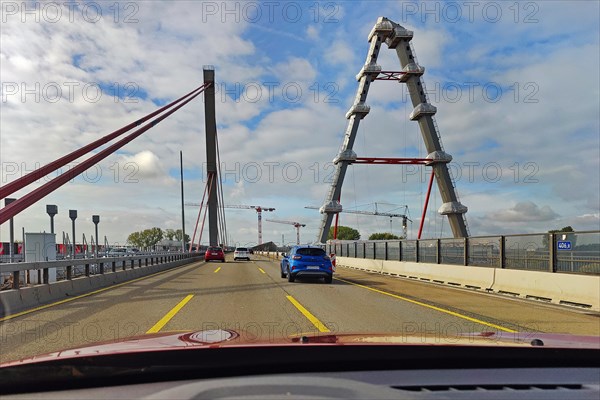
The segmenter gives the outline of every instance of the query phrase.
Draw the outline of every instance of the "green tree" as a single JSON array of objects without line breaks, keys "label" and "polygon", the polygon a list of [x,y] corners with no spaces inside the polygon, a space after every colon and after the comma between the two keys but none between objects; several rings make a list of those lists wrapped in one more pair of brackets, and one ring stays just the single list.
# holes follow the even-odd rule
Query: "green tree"
[{"label": "green tree", "polygon": [[369,236],[369,240],[393,240],[400,239],[399,237],[391,233],[385,232],[381,233],[374,233]]},{"label": "green tree", "polygon": [[[338,226],[338,230],[337,239],[342,240],[356,240],[360,239],[360,233],[355,229],[350,227],[344,226]],[[331,227],[328,234],[328,240],[334,239],[333,238],[334,227]]]},{"label": "green tree", "polygon": [[145,247],[148,248],[152,247],[162,240],[164,236],[163,233],[162,229],[158,228],[159,227],[155,227],[153,228],[144,230],[142,233],[145,243]]},{"label": "green tree", "polygon": [[[165,229],[164,232],[164,238],[165,238],[172,241],[181,241],[183,232],[182,233],[182,229],[176,229],[178,230],[170,229]],[[185,241],[186,243],[190,241],[190,237],[187,233],[185,236]]]},{"label": "green tree", "polygon": [[144,247],[144,243],[142,237],[141,232],[134,232],[129,235],[127,239],[127,243],[131,245],[139,248],[143,248]]},{"label": "green tree", "polygon": [[131,233],[128,237],[127,242],[132,245],[141,248],[150,248],[157,244],[164,236],[162,229],[155,227],[153,228],[144,230],[139,232],[135,232]]},{"label": "green tree", "polygon": [[172,229],[166,229],[164,232],[164,237],[169,240],[174,240],[176,233],[176,231]]},{"label": "green tree", "polygon": [[[174,231],[174,240],[181,241],[182,239],[183,232],[182,229],[176,229],[178,230]],[[185,243],[189,243],[190,241],[190,236],[187,234],[185,234]]]}]

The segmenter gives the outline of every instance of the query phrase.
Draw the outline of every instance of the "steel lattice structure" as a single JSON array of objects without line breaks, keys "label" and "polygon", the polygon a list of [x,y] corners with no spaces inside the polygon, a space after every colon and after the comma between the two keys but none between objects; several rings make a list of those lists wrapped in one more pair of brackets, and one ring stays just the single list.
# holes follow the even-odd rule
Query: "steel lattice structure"
[{"label": "steel lattice structure", "polygon": [[[459,202],[447,164],[453,159],[444,150],[434,116],[437,111],[436,107],[429,103],[421,77],[424,73],[424,68],[419,65],[410,42],[414,33],[384,17],[379,17],[368,37],[370,45],[365,64],[355,78],[359,82],[354,102],[346,116],[348,123],[342,145],[339,152],[333,161],[336,166],[334,178],[324,203],[319,210],[323,215],[317,240],[325,244],[334,217],[343,210],[340,200],[341,190],[348,165],[353,163],[422,164],[432,167],[443,203],[438,212],[443,215],[447,215],[454,237],[468,237],[468,230],[465,215],[467,208]],[[414,108],[409,117],[412,120],[418,122],[428,155],[423,159],[412,160],[385,158],[358,158],[353,148],[360,121],[369,113],[370,107],[365,103],[371,83],[376,80],[392,80],[406,84]],[[377,63],[379,52],[383,43],[396,51],[401,67],[401,71],[383,71]]]}]

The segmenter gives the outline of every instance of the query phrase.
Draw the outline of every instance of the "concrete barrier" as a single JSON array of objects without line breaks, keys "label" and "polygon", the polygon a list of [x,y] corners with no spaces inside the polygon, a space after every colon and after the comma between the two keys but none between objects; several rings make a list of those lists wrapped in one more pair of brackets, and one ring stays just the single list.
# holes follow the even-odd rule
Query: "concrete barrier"
[{"label": "concrete barrier", "polygon": [[337,267],[344,267],[404,278],[478,290],[527,299],[534,299],[556,304],[576,306],[600,311],[600,276],[558,273],[495,268],[393,261],[352,258],[337,256]]},{"label": "concrete barrier", "polygon": [[68,280],[3,291],[0,291],[0,317],[6,316],[54,302],[70,298],[114,285],[174,268],[180,266],[203,260],[202,256],[196,257],[130,269],[89,276],[84,276]]}]

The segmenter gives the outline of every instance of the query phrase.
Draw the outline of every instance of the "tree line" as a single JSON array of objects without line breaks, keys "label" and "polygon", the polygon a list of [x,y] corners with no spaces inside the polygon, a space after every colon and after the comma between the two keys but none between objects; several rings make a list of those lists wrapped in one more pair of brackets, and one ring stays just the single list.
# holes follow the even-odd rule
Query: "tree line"
[{"label": "tree line", "polygon": [[[173,240],[181,242],[183,235],[182,229],[173,230],[175,229],[163,229],[156,227],[140,231],[134,232],[128,235],[127,242],[130,245],[143,249],[152,248],[162,240],[164,239]],[[185,233],[185,243],[189,243],[190,239],[189,235]]]},{"label": "tree line", "polygon": [[[346,226],[338,226],[337,239],[340,240],[360,240],[360,235],[359,231],[353,228]],[[383,232],[381,233],[374,233],[369,236],[368,240],[394,240],[403,238],[388,232]],[[333,239],[334,235],[334,229],[335,228],[331,227],[328,234],[328,240]]]}]

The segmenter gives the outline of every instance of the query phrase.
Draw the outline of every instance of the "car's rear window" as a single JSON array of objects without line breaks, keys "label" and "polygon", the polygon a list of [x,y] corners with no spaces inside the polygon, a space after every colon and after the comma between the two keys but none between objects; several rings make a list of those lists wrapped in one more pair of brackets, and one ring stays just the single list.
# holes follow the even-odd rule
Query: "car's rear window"
[{"label": "car's rear window", "polygon": [[296,253],[300,255],[315,256],[322,256],[326,255],[325,251],[323,249],[319,248],[301,248],[297,249]]},{"label": "car's rear window", "polygon": [[249,250],[246,248],[237,248],[236,251],[241,252],[246,252]]},{"label": "car's rear window", "polygon": [[207,250],[212,251],[220,251],[221,249],[217,247],[211,247]]}]

